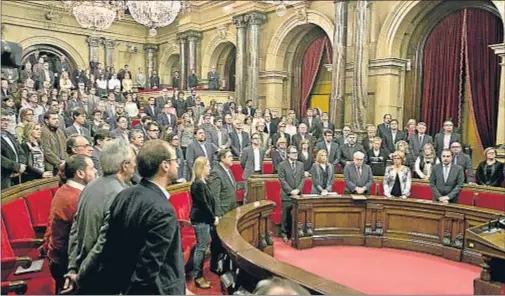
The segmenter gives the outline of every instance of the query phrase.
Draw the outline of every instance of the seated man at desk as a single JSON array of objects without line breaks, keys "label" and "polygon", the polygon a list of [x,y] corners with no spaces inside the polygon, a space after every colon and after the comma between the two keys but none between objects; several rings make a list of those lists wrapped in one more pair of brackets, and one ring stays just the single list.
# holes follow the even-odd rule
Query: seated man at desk
[{"label": "seated man at desk", "polygon": [[429,180],[433,195],[433,200],[445,203],[457,203],[459,195],[464,183],[464,169],[460,166],[456,164],[453,164],[453,155],[452,151],[448,149],[444,149],[441,154],[442,163],[439,163],[434,166]]},{"label": "seated man at desk", "polygon": [[360,151],[356,151],[353,155],[353,162],[346,165],[344,169],[345,191],[344,193],[349,194],[370,194],[370,189],[373,183],[373,176],[371,168],[366,164],[364,164],[364,160],[365,154]]}]

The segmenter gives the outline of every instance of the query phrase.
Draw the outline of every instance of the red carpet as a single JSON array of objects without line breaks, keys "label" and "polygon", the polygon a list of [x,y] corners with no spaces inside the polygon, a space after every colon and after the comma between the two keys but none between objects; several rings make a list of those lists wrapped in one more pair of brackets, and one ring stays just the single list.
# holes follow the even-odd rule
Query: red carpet
[{"label": "red carpet", "polygon": [[211,272],[210,271],[210,262],[208,258],[204,264],[203,272],[204,276],[207,280],[211,282],[211,289],[201,289],[195,286],[194,282],[189,272],[187,272],[187,278],[186,285],[188,290],[195,294],[204,295],[222,295],[221,291],[220,282],[219,276]]},{"label": "red carpet", "polygon": [[480,277],[480,267],[452,261],[435,256],[419,253],[394,249],[338,246],[320,247],[303,250],[298,250],[276,238],[274,241],[275,259],[282,261],[307,270],[313,273],[367,294],[464,294],[469,295],[473,294],[473,279]]}]

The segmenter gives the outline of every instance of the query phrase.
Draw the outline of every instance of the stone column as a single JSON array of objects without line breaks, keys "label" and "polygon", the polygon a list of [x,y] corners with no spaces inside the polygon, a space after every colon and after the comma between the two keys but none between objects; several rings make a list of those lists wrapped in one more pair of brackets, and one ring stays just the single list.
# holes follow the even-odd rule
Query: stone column
[{"label": "stone column", "polygon": [[[152,44],[145,44],[144,46],[144,50],[146,61],[146,75],[149,82],[151,80],[149,80],[153,73],[153,71],[157,71],[157,55],[158,45]],[[152,84],[150,87],[153,88]],[[160,83],[161,85],[161,80]]]},{"label": "stone column", "polygon": [[186,44],[187,38],[186,40],[186,35],[181,33],[177,35],[177,38],[180,44],[180,56],[179,60],[180,64],[180,83],[179,87],[181,90],[186,89],[187,85],[187,76],[188,74],[186,66]]},{"label": "stone column", "polygon": [[250,54],[249,63],[248,80],[249,82],[247,88],[247,100],[252,100],[254,106],[256,105],[258,100],[259,76],[259,56],[260,46],[259,42],[260,36],[260,26],[266,22],[266,15],[261,12],[255,11],[244,15],[249,25],[249,48]]},{"label": "stone column", "polygon": [[356,131],[364,131],[367,117],[368,93],[368,68],[369,64],[367,38],[367,12],[368,0],[360,0],[356,2],[355,45],[354,60],[353,83],[352,118],[351,121],[352,129]]},{"label": "stone column", "polygon": [[89,60],[98,62],[99,60],[99,52],[100,38],[96,37],[91,37],[91,36],[87,38],[87,41],[89,45]]},{"label": "stone column", "polygon": [[116,43],[115,40],[108,39],[104,39],[103,44],[104,42],[105,56],[105,65],[106,67],[109,66],[113,67],[114,65],[114,51]]},{"label": "stone column", "polygon": [[243,105],[245,104],[246,98],[246,94],[245,90],[246,84],[246,47],[247,27],[247,23],[246,19],[244,15],[240,15],[232,17],[232,23],[236,26],[237,30],[236,51],[236,56],[235,91],[237,98],[237,103]]},{"label": "stone column", "polygon": [[503,119],[505,118],[505,43],[500,44],[490,45],[490,48],[494,50],[495,54],[501,57],[501,73],[499,91],[498,118],[497,123],[496,145],[503,145],[500,153],[503,158],[505,158],[503,154],[505,151],[505,123]]},{"label": "stone column", "polygon": [[345,105],[344,107],[346,88],[346,65],[347,35],[347,22],[348,0],[334,0],[335,27],[333,49],[332,84],[332,89],[329,107],[329,113],[330,121],[335,124],[336,129],[340,129],[344,126]]},{"label": "stone column", "polygon": [[191,72],[192,69],[197,69],[197,58],[196,47],[197,41],[198,41],[202,38],[202,34],[201,32],[193,31],[189,31],[185,33],[185,34],[188,41],[188,51],[189,49],[188,68],[187,75],[189,76]]}]

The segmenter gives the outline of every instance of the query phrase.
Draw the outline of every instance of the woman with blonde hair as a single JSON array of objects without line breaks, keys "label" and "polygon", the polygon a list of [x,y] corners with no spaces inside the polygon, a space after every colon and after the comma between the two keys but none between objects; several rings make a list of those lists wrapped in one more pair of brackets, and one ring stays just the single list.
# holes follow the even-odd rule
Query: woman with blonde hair
[{"label": "woman with blonde hair", "polygon": [[48,171],[45,171],[45,166],[44,151],[41,145],[40,141],[41,133],[41,129],[40,125],[34,122],[25,122],[23,129],[24,140],[21,144],[21,147],[23,150],[27,160],[27,167],[25,172],[21,177],[23,182],[29,181],[42,178],[48,178],[53,176],[52,172]]},{"label": "woman with blonde hair", "polygon": [[395,151],[392,156],[393,160],[393,165],[388,166],[385,171],[383,182],[384,195],[387,197],[398,197],[405,198],[409,197],[411,188],[411,171],[407,166],[403,165],[405,160],[405,155],[399,151]]},{"label": "woman with blonde hair", "polygon": [[334,167],[328,163],[328,156],[326,150],[322,149],[317,152],[316,157],[316,162],[312,166],[310,173],[312,176],[312,194],[326,195],[331,192],[335,177]]},{"label": "woman with blonde hair", "polygon": [[29,108],[24,108],[20,110],[20,114],[19,115],[20,119],[17,126],[16,125],[15,131],[16,137],[19,143],[21,144],[25,138],[24,137],[24,127],[26,123],[30,122],[34,122],[34,113],[33,109]]},{"label": "woman with blonde hair", "polygon": [[211,286],[210,282],[204,278],[202,271],[205,257],[205,253],[211,237],[211,228],[219,224],[219,218],[215,216],[214,210],[215,204],[207,179],[210,173],[210,163],[206,157],[198,157],[193,164],[192,172],[193,172],[190,190],[192,205],[190,217],[195,233],[197,243],[194,251],[192,276],[196,286],[203,289],[209,289]]},{"label": "woman with blonde hair", "polygon": [[408,144],[406,141],[402,140],[401,140],[397,142],[395,146],[396,151],[402,152],[404,155],[404,165],[410,168],[412,165],[413,160],[411,154],[409,153]]},{"label": "woman with blonde hair", "polygon": [[123,93],[131,93],[132,91],[133,86],[133,82],[128,71],[126,71],[123,78],[122,83]]},{"label": "woman with blonde hair", "polygon": [[496,149],[492,147],[487,147],[484,151],[485,160],[480,163],[479,164],[476,171],[477,184],[481,185],[498,187],[502,186],[505,176],[504,164],[496,159],[497,154]]},{"label": "woman with blonde hair", "polygon": [[74,86],[69,76],[68,72],[64,71],[61,74],[60,80],[59,81],[60,91],[63,90],[65,90],[70,91]]},{"label": "woman with blonde hair", "polygon": [[440,163],[440,161],[436,154],[434,146],[432,143],[426,143],[423,147],[423,151],[421,155],[417,158],[414,165],[414,169],[416,174],[419,179],[429,180],[430,174],[431,176],[432,169],[434,165]]}]

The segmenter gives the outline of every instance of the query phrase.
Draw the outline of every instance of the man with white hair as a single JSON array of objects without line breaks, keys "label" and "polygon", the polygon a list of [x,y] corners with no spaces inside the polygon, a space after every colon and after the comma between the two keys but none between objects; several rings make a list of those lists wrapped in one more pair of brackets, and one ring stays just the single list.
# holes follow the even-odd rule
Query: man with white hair
[{"label": "man with white hair", "polygon": [[370,189],[373,183],[373,175],[370,166],[364,163],[365,153],[358,151],[353,154],[353,162],[346,165],[344,169],[345,191],[346,194],[370,194]]},{"label": "man with white hair", "polygon": [[80,294],[107,294],[107,279],[99,277],[97,259],[101,252],[105,241],[100,235],[104,222],[105,215],[114,199],[123,189],[127,188],[136,166],[135,154],[127,143],[119,139],[115,139],[106,143],[101,152],[100,159],[103,175],[86,186],[80,196],[77,211],[71,228],[68,251],[69,257],[67,279],[64,286],[64,292],[70,292],[78,286]]}]

